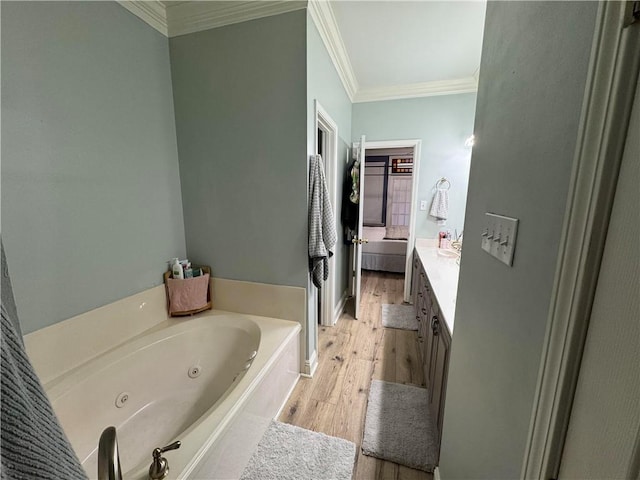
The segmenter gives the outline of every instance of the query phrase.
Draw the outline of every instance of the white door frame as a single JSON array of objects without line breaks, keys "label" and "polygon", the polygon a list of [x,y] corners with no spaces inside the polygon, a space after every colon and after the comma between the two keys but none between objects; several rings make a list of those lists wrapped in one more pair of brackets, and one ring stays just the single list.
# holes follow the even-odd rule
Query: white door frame
[{"label": "white door frame", "polygon": [[637,46],[640,42],[640,25],[636,24],[625,28],[630,2],[601,2],[598,12],[583,104],[583,108],[560,246],[552,299],[526,448],[521,479],[557,478],[585,343],[590,315],[599,273],[626,135],[640,62],[637,53]]},{"label": "white door frame", "polygon": [[410,216],[409,237],[407,243],[407,247],[405,269],[404,291],[403,302],[410,302],[412,265],[412,258],[415,241],[415,234],[416,218],[418,210],[418,186],[421,149],[421,139],[408,139],[406,140],[374,141],[365,141],[365,149],[413,148],[412,194]]},{"label": "white door frame", "polygon": [[[323,156],[328,193],[334,216],[338,223],[337,210],[338,188],[337,182],[338,158],[338,127],[336,123],[318,101],[315,99],[314,147],[317,154],[318,136],[318,128],[325,132],[325,141],[326,151]],[[337,319],[334,311],[335,305],[335,288],[336,278],[335,257],[328,259],[329,265],[329,274],[324,286],[318,292],[321,297],[320,323],[324,326],[333,326]],[[316,340],[318,334],[317,323],[315,321],[315,330]],[[318,302],[314,302],[315,309]]]}]

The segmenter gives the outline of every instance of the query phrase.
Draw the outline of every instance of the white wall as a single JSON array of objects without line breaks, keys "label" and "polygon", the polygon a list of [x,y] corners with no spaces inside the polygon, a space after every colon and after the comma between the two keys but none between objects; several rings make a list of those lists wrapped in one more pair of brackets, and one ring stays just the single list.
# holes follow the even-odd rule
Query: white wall
[{"label": "white wall", "polygon": [[[487,9],[475,127],[477,142],[472,154],[462,257],[446,401],[440,467],[442,479],[514,479],[520,476],[533,402],[557,259],[560,233],[564,215],[598,4],[594,2],[489,2]],[[513,268],[508,267],[480,249],[485,211],[520,218]]]}]

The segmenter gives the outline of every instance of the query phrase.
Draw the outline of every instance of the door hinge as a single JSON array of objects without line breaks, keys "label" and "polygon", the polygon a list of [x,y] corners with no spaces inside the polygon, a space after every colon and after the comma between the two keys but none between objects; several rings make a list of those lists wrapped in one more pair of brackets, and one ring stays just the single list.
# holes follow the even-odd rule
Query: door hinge
[{"label": "door hinge", "polygon": [[640,22],[640,1],[636,0],[635,2],[631,0],[626,2],[626,9],[625,13],[624,28],[636,23]]}]

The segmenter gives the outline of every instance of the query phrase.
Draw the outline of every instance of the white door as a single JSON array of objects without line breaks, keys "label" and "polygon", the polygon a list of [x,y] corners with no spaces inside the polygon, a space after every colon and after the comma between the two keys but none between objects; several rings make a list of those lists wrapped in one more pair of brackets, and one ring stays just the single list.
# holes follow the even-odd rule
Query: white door
[{"label": "white door", "polygon": [[363,239],[363,222],[364,214],[363,210],[365,161],[365,136],[362,135],[358,150],[359,172],[359,207],[357,231],[356,235],[351,242],[354,246],[354,262],[355,291],[354,293],[355,309],[354,318],[359,319],[361,288],[362,245],[362,243],[369,240]]}]

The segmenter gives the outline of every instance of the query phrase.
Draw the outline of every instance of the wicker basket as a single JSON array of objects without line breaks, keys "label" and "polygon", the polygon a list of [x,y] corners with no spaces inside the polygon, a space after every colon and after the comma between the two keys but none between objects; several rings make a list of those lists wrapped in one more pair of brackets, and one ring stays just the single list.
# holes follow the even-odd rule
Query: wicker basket
[{"label": "wicker basket", "polygon": [[164,273],[164,280],[167,299],[167,308],[170,316],[181,316],[192,315],[203,311],[212,309],[210,282],[211,269],[207,266],[196,267],[202,270],[203,276],[185,279],[175,279],[171,278],[172,273],[168,271]]}]

